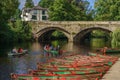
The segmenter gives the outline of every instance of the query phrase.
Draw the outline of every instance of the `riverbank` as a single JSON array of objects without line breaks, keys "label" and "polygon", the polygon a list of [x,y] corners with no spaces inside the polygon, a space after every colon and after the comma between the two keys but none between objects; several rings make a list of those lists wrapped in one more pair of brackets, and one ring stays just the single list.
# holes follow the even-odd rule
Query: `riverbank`
[{"label": "riverbank", "polygon": [[119,76],[120,72],[120,57],[117,62],[116,60],[116,62],[110,69],[103,77],[101,80],[120,80],[120,74]]}]

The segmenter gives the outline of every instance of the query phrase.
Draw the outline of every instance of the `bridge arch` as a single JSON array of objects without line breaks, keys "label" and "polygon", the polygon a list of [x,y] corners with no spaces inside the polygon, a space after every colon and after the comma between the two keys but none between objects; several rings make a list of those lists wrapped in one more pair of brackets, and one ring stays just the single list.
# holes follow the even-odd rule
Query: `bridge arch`
[{"label": "bridge arch", "polygon": [[[120,21],[44,21],[46,22],[42,21],[44,22],[32,22],[28,23],[32,26],[32,30],[33,36],[37,41],[38,36],[39,37],[44,33],[51,30],[56,29],[60,30],[62,32],[68,37],[68,41],[76,41],[78,36],[79,38],[80,36],[80,38],[89,32],[96,29],[97,31],[97,28],[105,31],[110,32],[115,31],[118,27],[119,29],[120,23]],[[45,29],[47,30],[44,30]]]},{"label": "bridge arch", "polygon": [[92,27],[88,26],[90,27],[86,27],[82,29],[80,29],[80,30],[73,38],[73,39],[75,42],[79,42],[85,35],[93,31],[94,30],[100,30],[104,31],[108,33],[112,32],[112,31],[109,27],[101,26],[90,26]]},{"label": "bridge arch", "polygon": [[68,39],[69,41],[70,34],[67,30],[63,29],[60,27],[43,27],[45,28],[41,29],[37,32],[36,33],[37,37],[39,38],[46,33],[50,31],[58,30],[59,31],[63,33]]}]

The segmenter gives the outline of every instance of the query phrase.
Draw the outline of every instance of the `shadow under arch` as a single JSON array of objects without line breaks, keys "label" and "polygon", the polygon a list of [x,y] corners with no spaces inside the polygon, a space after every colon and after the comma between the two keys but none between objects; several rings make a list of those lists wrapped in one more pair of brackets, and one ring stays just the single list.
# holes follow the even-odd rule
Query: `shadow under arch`
[{"label": "shadow under arch", "polygon": [[43,35],[47,35],[46,34],[54,31],[57,30],[61,32],[65,35],[68,40],[70,36],[70,33],[64,29],[57,27],[49,27],[42,29],[37,32],[36,34],[38,37],[39,40]]},{"label": "shadow under arch", "polygon": [[85,28],[81,30],[73,37],[75,43],[76,42],[81,42],[81,41],[85,36],[86,34],[90,33],[94,30],[101,30],[106,32],[107,33],[111,33],[112,31],[108,29],[99,27],[91,27],[89,28]]}]

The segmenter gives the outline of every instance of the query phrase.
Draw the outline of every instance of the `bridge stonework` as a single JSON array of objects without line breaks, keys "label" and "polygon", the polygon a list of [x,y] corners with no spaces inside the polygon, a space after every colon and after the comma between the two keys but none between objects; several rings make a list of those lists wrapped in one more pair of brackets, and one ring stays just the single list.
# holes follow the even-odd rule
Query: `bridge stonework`
[{"label": "bridge stonework", "polygon": [[38,37],[39,37],[44,33],[51,30],[58,30],[64,33],[68,39],[68,41],[73,41],[71,42],[76,41],[77,41],[81,38],[86,34],[92,31],[92,30],[99,29],[109,32],[112,32],[117,29],[120,28],[120,21],[47,21],[43,22],[29,22],[32,26],[32,30],[33,34],[34,34]]}]

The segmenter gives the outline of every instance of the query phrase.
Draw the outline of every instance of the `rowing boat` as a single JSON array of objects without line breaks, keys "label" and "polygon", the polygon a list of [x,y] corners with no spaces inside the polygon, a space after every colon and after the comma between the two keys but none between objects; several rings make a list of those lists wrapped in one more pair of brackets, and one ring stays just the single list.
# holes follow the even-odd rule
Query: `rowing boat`
[{"label": "rowing boat", "polygon": [[[118,61],[118,58],[114,57],[107,56],[95,54],[91,53],[91,54],[88,55],[90,56],[85,56],[81,57],[80,55],[68,56],[63,57],[65,58],[59,59],[53,59],[48,61],[48,63],[47,63],[43,65],[44,64],[39,64],[38,62],[37,66],[38,68],[37,70],[33,70],[27,74],[19,74],[21,75],[17,74],[16,76],[18,77],[12,77],[12,79],[17,80],[98,80],[98,78],[101,78],[103,74],[105,74],[106,70],[107,72],[111,66],[111,64],[112,66],[117,59]],[[65,79],[62,79],[63,78]]]},{"label": "rowing boat", "polygon": [[120,50],[111,49],[109,49],[105,51],[107,52],[105,53],[120,53]]},{"label": "rowing boat", "polygon": [[68,75],[61,75],[63,76],[59,75],[52,75],[54,74],[43,75],[35,76],[27,74],[19,74],[21,75],[15,74],[16,77],[12,77],[11,76],[12,80],[84,80],[82,79],[89,80],[96,80],[97,78],[101,78],[102,74],[100,73],[98,74],[92,74],[86,75],[88,74],[84,75],[70,75],[72,74]]},{"label": "rowing boat", "polygon": [[[107,48],[106,53],[120,53],[120,49],[108,49]],[[102,50],[102,48],[98,49],[96,51],[100,52],[104,52]]]},{"label": "rowing boat", "polygon": [[52,67],[46,67],[38,69],[37,71],[42,70],[47,70],[50,71],[48,70],[52,71],[50,70],[55,71],[57,70],[58,71],[68,70],[66,71],[75,70],[87,71],[90,70],[97,70],[98,71],[103,69],[107,71],[109,68],[109,66],[100,66],[102,67],[98,66],[100,67],[79,67],[73,68],[75,67],[68,67],[70,68],[66,67],[56,67],[58,68]]},{"label": "rowing boat", "polygon": [[29,51],[25,50],[21,53],[14,53],[10,52],[9,51],[8,56],[20,56],[28,54],[28,52]]},{"label": "rowing boat", "polygon": [[53,56],[57,56],[59,53],[59,51],[53,50],[44,50],[45,53],[49,53]]},{"label": "rowing boat", "polygon": [[79,68],[73,69],[75,68],[71,69],[73,68],[69,69],[69,68],[65,70],[57,69],[59,70],[51,69],[46,69],[48,68],[41,70],[33,70],[29,71],[29,74],[38,75],[36,76],[41,75],[45,74],[43,75],[51,73],[53,74],[62,75],[68,75],[72,74],[77,75],[82,75],[91,74],[104,73],[108,70],[108,67],[100,67],[98,68]]}]

